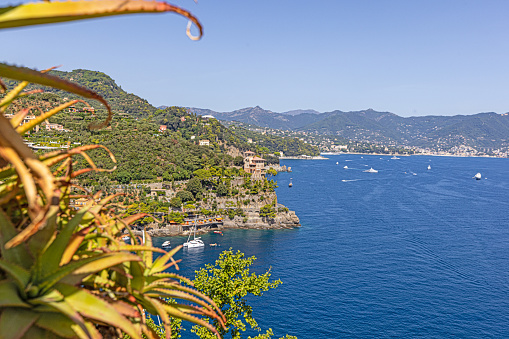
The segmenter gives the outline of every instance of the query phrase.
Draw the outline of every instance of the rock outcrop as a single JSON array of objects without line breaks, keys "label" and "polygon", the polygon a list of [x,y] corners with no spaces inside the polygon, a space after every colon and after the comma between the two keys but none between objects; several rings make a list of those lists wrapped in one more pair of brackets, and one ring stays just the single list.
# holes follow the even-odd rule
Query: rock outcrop
[{"label": "rock outcrop", "polygon": [[246,212],[246,217],[235,216],[234,219],[225,218],[223,228],[236,228],[259,229],[277,229],[292,228],[301,226],[299,218],[296,215],[294,211],[289,211],[287,212],[278,212],[275,218],[264,218],[260,217],[258,212]]}]

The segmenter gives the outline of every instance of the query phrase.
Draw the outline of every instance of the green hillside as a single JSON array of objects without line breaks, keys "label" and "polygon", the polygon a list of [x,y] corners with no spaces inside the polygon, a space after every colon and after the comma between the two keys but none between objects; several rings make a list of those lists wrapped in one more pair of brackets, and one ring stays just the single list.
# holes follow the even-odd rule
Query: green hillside
[{"label": "green hillside", "polygon": [[[110,149],[118,160],[117,171],[101,176],[92,173],[85,175],[83,180],[90,185],[99,181],[112,183],[117,182],[125,183],[140,180],[183,180],[191,178],[195,170],[213,167],[224,168],[234,165],[242,165],[242,152],[249,150],[254,151],[265,156],[269,162],[278,162],[277,158],[268,156],[272,153],[285,150],[285,154],[318,154],[318,148],[310,146],[297,139],[268,136],[240,129],[230,129],[224,126],[216,119],[204,119],[185,108],[172,106],[161,109],[155,108],[145,100],[133,94],[126,93],[112,78],[103,73],[85,70],[75,70],[71,72],[52,71],[54,74],[89,88],[101,94],[110,104],[114,113],[114,117],[109,127],[98,131],[93,131],[88,128],[90,123],[104,118],[106,114],[105,108],[93,100],[89,103],[97,109],[96,116],[83,110],[84,104],[75,104],[72,112],[68,109],[50,119],[52,123],[62,124],[69,132],[46,131],[43,127],[39,132],[26,135],[27,141],[46,146],[55,146],[49,143],[63,144],[70,142],[72,146],[90,144],[101,144]],[[31,85],[27,90],[43,88],[46,92],[28,95],[20,99],[6,113],[16,113],[18,109],[38,106],[43,110],[48,110],[71,99],[79,98],[74,95],[62,91]],[[110,169],[113,165],[106,152],[100,150],[92,152],[94,161],[101,167]],[[208,140],[209,146],[199,146],[199,140]],[[12,89],[16,82],[6,80],[6,85]],[[77,166],[86,166],[83,161]]]}]

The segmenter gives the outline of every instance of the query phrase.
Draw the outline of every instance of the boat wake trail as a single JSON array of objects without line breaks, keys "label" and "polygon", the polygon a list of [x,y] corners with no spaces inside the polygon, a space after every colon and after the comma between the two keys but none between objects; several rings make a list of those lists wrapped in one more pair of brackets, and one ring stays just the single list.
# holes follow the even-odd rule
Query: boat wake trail
[{"label": "boat wake trail", "polygon": [[346,180],[348,179],[344,179],[340,181],[345,182],[350,182],[364,180],[362,179],[352,179]]}]

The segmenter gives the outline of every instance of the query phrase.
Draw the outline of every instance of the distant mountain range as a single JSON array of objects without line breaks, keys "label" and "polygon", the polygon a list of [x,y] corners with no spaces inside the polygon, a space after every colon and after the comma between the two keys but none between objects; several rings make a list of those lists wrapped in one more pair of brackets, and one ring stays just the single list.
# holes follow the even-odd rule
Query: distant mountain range
[{"label": "distant mountain range", "polygon": [[285,130],[304,131],[327,135],[336,135],[347,139],[380,143],[424,147],[440,147],[446,149],[455,146],[464,145],[476,148],[488,148],[495,149],[509,146],[509,114],[481,113],[471,115],[404,117],[388,112],[379,112],[372,109],[357,111],[344,112],[339,110],[322,113],[312,110],[298,110],[281,113],[272,112],[257,106],[238,110],[231,112],[217,112],[207,109],[189,108],[194,112],[200,115],[212,115],[220,120],[237,121],[260,126]]}]

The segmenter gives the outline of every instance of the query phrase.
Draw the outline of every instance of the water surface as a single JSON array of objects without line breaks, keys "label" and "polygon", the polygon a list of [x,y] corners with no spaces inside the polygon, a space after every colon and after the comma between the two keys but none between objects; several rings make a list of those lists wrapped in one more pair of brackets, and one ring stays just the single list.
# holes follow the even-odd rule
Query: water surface
[{"label": "water surface", "polygon": [[[200,251],[181,251],[179,255],[183,260],[182,273],[191,278],[194,270],[217,259],[221,250],[231,247],[257,257],[255,270],[261,272],[271,267],[273,276],[284,281],[280,287],[252,300],[255,316],[263,330],[272,328],[277,337],[290,334],[303,338],[372,337],[509,337],[509,159],[435,157],[415,156],[393,160],[386,156],[340,155],[323,161],[287,160],[281,163],[292,167],[293,173],[281,173],[277,175],[279,201],[297,212],[302,224],[300,229],[267,231],[255,230],[226,230],[223,236],[212,234],[203,236],[205,243],[220,243],[220,248],[207,247]],[[175,237],[171,239],[173,245],[185,242],[185,237]],[[484,178],[478,182],[471,177],[480,171]],[[379,173],[365,173],[371,166]],[[167,238],[158,238],[156,244],[161,243]],[[291,177],[294,187],[287,187]]]}]

